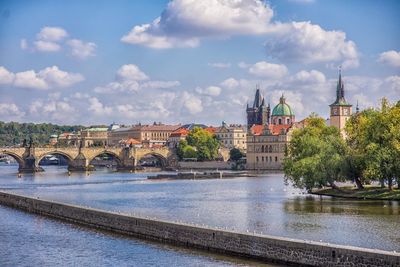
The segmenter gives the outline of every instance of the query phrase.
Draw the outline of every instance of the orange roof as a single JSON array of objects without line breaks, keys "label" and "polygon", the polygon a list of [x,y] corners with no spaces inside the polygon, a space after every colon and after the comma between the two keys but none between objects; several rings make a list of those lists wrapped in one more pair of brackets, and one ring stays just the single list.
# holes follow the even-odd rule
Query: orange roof
[{"label": "orange roof", "polygon": [[211,126],[209,127],[204,128],[204,130],[212,134],[214,134],[216,132],[217,128]]},{"label": "orange roof", "polygon": [[179,137],[188,135],[189,132],[190,131],[185,128],[180,128],[176,130],[170,134],[170,137]]},{"label": "orange roof", "polygon": [[131,138],[126,140],[121,140],[121,142],[125,144],[130,145],[132,144],[133,145],[141,144],[141,142],[135,139]]},{"label": "orange roof", "polygon": [[[285,132],[292,126],[290,125],[283,124],[279,125],[269,124],[268,127],[272,135],[279,135],[284,128]],[[262,135],[265,126],[263,125],[253,125],[250,129],[253,135]]]}]

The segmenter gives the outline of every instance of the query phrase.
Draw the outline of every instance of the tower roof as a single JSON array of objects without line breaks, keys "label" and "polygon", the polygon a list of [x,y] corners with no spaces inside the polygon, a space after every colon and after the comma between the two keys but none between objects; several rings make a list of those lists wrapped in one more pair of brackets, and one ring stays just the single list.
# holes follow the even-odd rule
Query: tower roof
[{"label": "tower roof", "polygon": [[294,116],[294,113],[291,108],[286,102],[286,100],[283,94],[282,95],[280,99],[280,103],[274,107],[273,111],[272,112],[272,116]]},{"label": "tower roof", "polygon": [[336,98],[335,102],[330,105],[332,106],[351,106],[346,100],[344,94],[344,86],[341,75],[341,68],[339,68],[339,78],[336,89]]},{"label": "tower roof", "polygon": [[264,103],[264,98],[262,96],[260,92],[260,89],[258,85],[256,87],[256,92],[254,101],[253,106],[253,108],[258,108],[262,106],[264,106],[265,102]]}]

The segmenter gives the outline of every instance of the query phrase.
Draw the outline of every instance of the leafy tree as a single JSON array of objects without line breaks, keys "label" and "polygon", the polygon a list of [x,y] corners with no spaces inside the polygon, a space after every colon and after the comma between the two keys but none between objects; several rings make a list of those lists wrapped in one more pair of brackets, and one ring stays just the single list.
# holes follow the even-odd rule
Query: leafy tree
[{"label": "leafy tree", "polygon": [[342,175],[343,163],[343,155],[345,154],[346,148],[344,141],[341,137],[339,130],[334,127],[329,127],[325,125],[324,119],[314,116],[312,116],[306,119],[306,126],[302,129],[297,129],[293,132],[284,161],[285,181],[287,182],[291,181],[293,185],[299,188],[304,188],[309,191],[313,188],[328,185],[336,189],[335,181],[339,181],[345,179]]},{"label": "leafy tree", "polygon": [[196,158],[201,161],[206,160],[214,160],[218,155],[219,142],[217,140],[215,136],[201,128],[197,127],[190,131],[186,139],[181,141],[178,146],[177,153],[180,158]]},{"label": "leafy tree", "polygon": [[230,151],[230,159],[234,161],[237,161],[243,158],[245,155],[240,149],[236,148],[232,148]]}]

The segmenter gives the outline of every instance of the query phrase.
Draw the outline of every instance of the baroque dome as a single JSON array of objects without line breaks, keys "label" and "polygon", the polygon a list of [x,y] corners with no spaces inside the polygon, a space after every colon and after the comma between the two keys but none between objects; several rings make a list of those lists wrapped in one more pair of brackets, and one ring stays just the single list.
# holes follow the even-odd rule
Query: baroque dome
[{"label": "baroque dome", "polygon": [[294,114],[291,108],[288,104],[286,104],[284,96],[282,95],[280,99],[280,103],[274,107],[273,111],[272,112],[272,116],[294,116]]}]

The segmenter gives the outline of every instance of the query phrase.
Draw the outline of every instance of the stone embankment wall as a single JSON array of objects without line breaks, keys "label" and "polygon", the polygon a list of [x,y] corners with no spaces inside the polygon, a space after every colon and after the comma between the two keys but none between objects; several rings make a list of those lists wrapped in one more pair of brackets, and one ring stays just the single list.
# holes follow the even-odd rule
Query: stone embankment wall
[{"label": "stone embankment wall", "polygon": [[360,267],[383,266],[400,267],[400,253],[358,248],[297,240],[254,234],[247,234],[201,227],[190,225],[135,217],[99,210],[37,199],[4,192],[0,192],[0,204],[47,216],[106,230],[122,233],[141,238],[149,239],[179,245],[207,250],[224,254],[239,256],[272,262],[305,266],[356,266]]},{"label": "stone embankment wall", "polygon": [[217,169],[222,170],[229,170],[232,168],[232,164],[230,162],[220,161],[215,161],[195,162],[185,162],[182,161],[178,162],[178,168],[181,169],[202,169],[213,170]]}]

